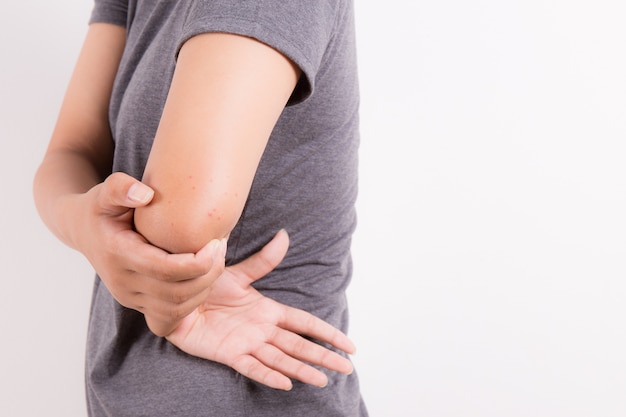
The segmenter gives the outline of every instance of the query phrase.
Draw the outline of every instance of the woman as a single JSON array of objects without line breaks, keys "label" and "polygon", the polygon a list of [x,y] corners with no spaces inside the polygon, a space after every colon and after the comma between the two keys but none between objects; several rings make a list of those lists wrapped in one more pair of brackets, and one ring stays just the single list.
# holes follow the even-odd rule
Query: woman
[{"label": "woman", "polygon": [[355,222],[356,177],[358,136],[358,98],[352,1],[178,1],[96,0],[87,37],[70,83],[49,147],[35,179],[35,199],[43,220],[61,240],[85,255],[97,271],[89,326],[86,372],[88,407],[91,416],[367,416],[347,354],[355,349],[345,335],[348,317],[345,293],[351,274],[350,241]]}]

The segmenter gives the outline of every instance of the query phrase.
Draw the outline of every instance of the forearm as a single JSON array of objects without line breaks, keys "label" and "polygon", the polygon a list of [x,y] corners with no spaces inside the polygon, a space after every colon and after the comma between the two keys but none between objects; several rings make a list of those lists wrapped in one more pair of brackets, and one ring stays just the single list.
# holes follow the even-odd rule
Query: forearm
[{"label": "forearm", "polygon": [[53,233],[70,246],[76,248],[71,223],[74,212],[68,203],[74,201],[104,179],[109,173],[111,165],[113,146],[108,120],[109,101],[114,79],[121,57],[125,41],[125,29],[113,25],[96,23],[90,26],[80,55],[69,83],[50,142],[47,152],[34,180],[34,195],[37,208],[43,220]]},{"label": "forearm", "polygon": [[35,176],[33,188],[35,203],[41,218],[49,229],[65,244],[75,249],[80,249],[76,234],[77,209],[80,205],[80,200],[83,194],[102,181],[102,175],[86,157],[77,152],[69,151],[57,151],[46,155]]},{"label": "forearm", "polygon": [[208,246],[206,250],[191,254],[169,255],[149,244],[133,230],[133,213],[136,208],[150,203],[154,191],[124,172],[112,173],[114,145],[108,118],[111,92],[125,43],[125,28],[113,25],[94,23],[90,27],[80,56],[73,74],[46,154],[34,178],[33,189],[35,203],[43,221],[61,241],[82,253],[92,265],[113,297],[123,306],[142,312],[155,325],[157,334],[167,334],[178,320],[192,312],[205,296],[205,292],[223,269],[223,256],[219,256]]}]

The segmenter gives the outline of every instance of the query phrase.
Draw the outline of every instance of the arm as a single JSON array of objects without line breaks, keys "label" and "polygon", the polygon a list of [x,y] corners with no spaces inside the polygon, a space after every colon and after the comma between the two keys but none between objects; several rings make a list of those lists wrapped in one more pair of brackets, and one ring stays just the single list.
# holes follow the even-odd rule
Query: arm
[{"label": "arm", "polygon": [[121,172],[110,175],[113,146],[108,120],[108,107],[114,79],[125,43],[125,31],[122,27],[106,24],[94,24],[90,27],[62,106],[48,149],[34,179],[34,197],[40,216],[52,232],[67,245],[81,252],[88,259],[116,300],[124,306],[138,310],[168,325],[189,314],[205,299],[210,286],[223,270],[223,248],[216,241],[194,254],[171,255],[149,244],[132,229],[133,208],[149,204],[153,190]]},{"label": "arm", "polygon": [[[115,26],[93,24],[90,29],[68,91],[48,150],[35,178],[34,191],[37,207],[46,224],[60,239],[86,256],[118,302],[127,307],[143,312],[154,333],[167,336],[170,341],[189,353],[229,365],[251,378],[276,388],[289,389],[291,385],[287,375],[315,385],[325,385],[326,377],[305,362],[341,372],[351,372],[350,362],[296,335],[306,334],[350,352],[354,349],[351,342],[337,330],[302,311],[278,304],[256,292],[250,283],[270,272],[280,261],[287,250],[288,240],[283,232],[258,254],[224,272],[223,265],[224,248],[213,241],[196,253],[171,255],[149,244],[133,230],[133,209],[151,203],[152,189],[121,173],[110,174],[112,145],[107,116],[110,93],[124,43],[124,29]],[[198,235],[201,240],[224,235],[242,208],[235,206],[221,219],[201,224],[204,236]],[[250,142],[231,142],[232,146],[249,146],[257,139],[256,152],[237,154],[259,159],[266,140],[253,128]],[[165,233],[162,246],[189,245],[180,234],[178,242]],[[163,204],[157,200],[150,210],[137,210],[151,216],[162,211]],[[157,177],[156,186],[171,190],[168,178]],[[216,166],[214,175],[232,175],[227,167]],[[251,180],[253,162],[248,167],[244,190]],[[158,232],[149,223],[144,229],[158,238]],[[265,129],[267,137],[273,123],[264,119]],[[274,119],[281,110],[283,104],[273,106]],[[223,181],[220,187],[233,183],[240,187],[240,181]],[[220,349],[222,342],[232,345],[233,349]],[[287,100],[288,92],[284,92],[283,101]],[[191,197],[183,192],[181,198]],[[237,126],[232,131],[241,133]]]},{"label": "arm", "polygon": [[155,245],[174,253],[196,251],[212,239],[226,237],[235,225],[241,213],[259,162],[271,132],[299,77],[299,71],[286,57],[268,46],[250,38],[230,34],[210,33],[193,37],[182,46],[171,88],[144,175],[143,181],[156,191],[152,204],[135,211],[135,223],[139,232]]},{"label": "arm", "polygon": [[[168,98],[143,179],[155,190],[154,202],[135,211],[137,229],[154,244],[172,252],[196,250],[211,239],[227,236],[239,218],[260,159],[274,125],[297,82],[299,71],[287,58],[271,48],[250,38],[225,34],[206,34],[192,38],[182,48]],[[352,372],[351,361],[299,335],[308,335],[352,354],[354,347],[347,337],[337,329],[306,312],[280,304],[262,295],[251,284],[277,266],[287,251],[289,240],[286,233],[281,232],[258,253],[238,264],[227,268],[215,282],[203,303],[167,334],[168,340],[189,354],[228,365],[247,377],[274,388],[289,390],[293,386],[289,378],[324,387],[328,378],[310,364],[345,373]]]},{"label": "arm", "polygon": [[125,29],[116,26],[101,24],[92,24],[89,29],[80,55],[65,96],[45,157],[36,174],[34,184],[34,193],[36,205],[43,220],[55,235],[69,246],[78,249],[77,234],[72,221],[74,217],[70,207],[78,197],[100,182],[109,174],[112,162],[113,146],[108,121],[108,106],[114,78],[120,61],[125,41]]}]

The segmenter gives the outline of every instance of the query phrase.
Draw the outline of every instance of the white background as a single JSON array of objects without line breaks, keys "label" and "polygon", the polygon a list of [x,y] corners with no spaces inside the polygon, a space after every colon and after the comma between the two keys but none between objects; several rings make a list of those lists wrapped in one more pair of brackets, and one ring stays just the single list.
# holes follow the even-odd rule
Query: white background
[{"label": "white background", "polygon": [[[360,349],[354,359],[372,416],[547,417],[605,417],[626,415],[626,143],[626,7],[622,0],[487,0],[391,1],[356,0],[362,94],[362,143],[360,223],[354,242],[355,275],[350,294],[352,313],[351,335]],[[92,279],[91,268],[78,254],[57,243],[35,214],[30,191],[33,174],[43,154],[86,27],[91,2],[32,0],[5,5],[0,16],[0,335],[0,414],[8,416],[84,416],[83,375],[84,343]]]}]

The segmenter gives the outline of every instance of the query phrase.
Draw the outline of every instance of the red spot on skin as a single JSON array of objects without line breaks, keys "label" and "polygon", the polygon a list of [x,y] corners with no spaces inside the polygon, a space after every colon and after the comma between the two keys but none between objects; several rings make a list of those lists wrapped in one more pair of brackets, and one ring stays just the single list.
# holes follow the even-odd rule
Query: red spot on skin
[{"label": "red spot on skin", "polygon": [[191,176],[188,176],[188,179],[191,179],[189,180],[193,179],[193,176],[189,175]]},{"label": "red spot on skin", "polygon": [[196,187],[194,186],[193,185],[192,190],[196,190]]}]

